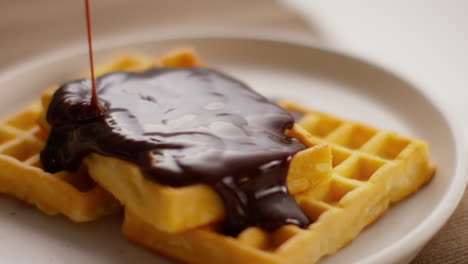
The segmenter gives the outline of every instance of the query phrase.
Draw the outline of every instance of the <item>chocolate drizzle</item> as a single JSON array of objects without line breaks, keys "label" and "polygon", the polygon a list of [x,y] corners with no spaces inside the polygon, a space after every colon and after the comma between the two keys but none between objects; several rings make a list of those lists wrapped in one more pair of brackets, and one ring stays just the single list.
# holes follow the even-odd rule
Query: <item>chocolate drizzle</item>
[{"label": "chocolate drizzle", "polygon": [[54,95],[48,109],[47,119],[52,128],[45,148],[41,154],[41,160],[46,170],[53,173],[62,170],[76,171],[80,166],[82,159],[91,152],[119,158],[137,164],[148,179],[171,186],[180,186],[198,183],[208,184],[219,194],[225,205],[227,217],[226,232],[234,235],[249,225],[255,225],[268,230],[273,230],[284,224],[294,224],[305,228],[310,222],[289,194],[285,185],[288,166],[293,154],[305,148],[299,141],[285,136],[284,131],[292,126],[294,121],[288,112],[273,104],[241,82],[212,69],[200,68],[155,68],[141,73],[115,72],[96,78],[99,103],[104,110],[103,115],[98,115],[90,103],[91,92],[89,78],[63,84]]}]

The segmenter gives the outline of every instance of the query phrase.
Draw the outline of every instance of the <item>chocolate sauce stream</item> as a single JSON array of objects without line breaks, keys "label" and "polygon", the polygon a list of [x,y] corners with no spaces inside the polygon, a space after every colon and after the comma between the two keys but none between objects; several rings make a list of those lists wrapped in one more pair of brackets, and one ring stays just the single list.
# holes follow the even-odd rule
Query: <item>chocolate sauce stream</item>
[{"label": "chocolate sauce stream", "polygon": [[41,160],[46,170],[53,173],[62,170],[74,171],[79,168],[84,157],[93,152],[126,160],[137,164],[148,179],[171,186],[181,186],[198,183],[208,184],[218,193],[224,202],[227,216],[225,233],[236,234],[249,225],[255,225],[270,231],[286,224],[294,224],[305,228],[310,222],[289,194],[285,184],[288,166],[293,154],[305,148],[298,140],[284,136],[284,130],[292,127],[294,120],[288,112],[270,102],[241,82],[214,70],[201,68],[154,68],[142,73],[116,72],[105,75],[96,79],[100,103],[105,109],[102,116],[94,115],[93,105],[89,104],[90,92],[86,84],[89,80],[84,79],[66,83],[59,88],[52,98],[46,118],[52,127],[47,143],[41,154]]},{"label": "chocolate sauce stream", "polygon": [[88,50],[90,66],[91,78],[92,89],[91,104],[95,110],[97,116],[102,115],[102,110],[99,104],[97,96],[97,92],[95,80],[94,69],[93,49],[92,42],[91,21],[90,15],[89,0],[84,0],[85,4],[85,10],[86,20],[87,30]]}]

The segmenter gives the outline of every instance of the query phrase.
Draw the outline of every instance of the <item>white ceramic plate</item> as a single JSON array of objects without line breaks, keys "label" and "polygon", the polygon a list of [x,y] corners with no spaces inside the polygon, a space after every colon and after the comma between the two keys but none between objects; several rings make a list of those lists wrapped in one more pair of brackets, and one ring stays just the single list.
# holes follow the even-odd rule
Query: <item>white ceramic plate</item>
[{"label": "white ceramic plate", "polygon": [[[111,55],[123,51],[138,51],[153,56],[176,47],[194,46],[208,63],[245,81],[258,91],[268,96],[289,98],[320,110],[427,140],[430,145],[432,159],[438,166],[437,174],[431,183],[415,195],[393,207],[373,225],[368,228],[351,244],[334,255],[323,259],[322,264],[331,263],[407,263],[442,225],[453,211],[461,196],[466,182],[463,162],[465,157],[460,134],[449,120],[448,115],[410,84],[380,68],[351,57],[311,46],[278,41],[238,38],[207,38],[133,41],[129,44],[112,42],[96,52],[97,62],[103,61]],[[120,233],[121,217],[114,216],[92,223],[74,224],[60,216],[53,217],[47,216],[30,207],[6,197],[0,196],[0,258],[2,262],[13,263],[136,263],[170,263],[155,254],[140,248],[127,241]],[[5,115],[38,98],[42,90],[52,84],[66,81],[87,69],[88,65],[86,49],[82,47],[42,58],[17,67],[0,76],[0,114]]]}]

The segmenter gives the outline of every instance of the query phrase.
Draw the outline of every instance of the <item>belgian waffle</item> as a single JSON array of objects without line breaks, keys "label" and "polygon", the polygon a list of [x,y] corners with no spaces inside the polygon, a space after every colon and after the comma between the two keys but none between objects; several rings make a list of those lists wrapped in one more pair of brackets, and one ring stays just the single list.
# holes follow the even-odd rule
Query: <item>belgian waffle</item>
[{"label": "belgian waffle", "polygon": [[[45,119],[45,112],[42,106],[48,100],[57,87],[52,87],[43,93],[42,104],[37,102],[29,106],[22,111],[0,121],[0,172],[0,192],[12,196],[36,206],[45,213],[50,215],[61,214],[76,222],[91,221],[105,215],[111,214],[119,210],[120,204],[105,190],[99,186],[89,177],[88,170],[85,166],[75,173],[63,171],[53,174],[47,173],[43,169],[38,155],[44,146],[47,135],[48,125]],[[98,75],[117,70],[140,70],[148,67],[153,63],[171,63],[172,54],[156,62],[153,62],[144,56],[130,55],[122,55],[95,70]],[[179,57],[184,58],[186,51],[179,51]]]},{"label": "belgian waffle", "polygon": [[[435,167],[429,163],[427,144],[421,140],[404,137],[392,132],[381,130],[307,109],[294,103],[282,102],[283,107],[302,116],[297,124],[288,132],[289,136],[299,138],[308,148],[294,156],[288,173],[287,186],[302,209],[313,222],[306,230],[293,226],[284,226],[274,232],[267,233],[256,227],[248,227],[234,238],[220,233],[219,222],[225,217],[222,203],[215,193],[206,186],[196,185],[175,188],[156,184],[145,179],[135,165],[113,158],[92,154],[84,160],[87,169],[92,179],[115,196],[125,207],[124,235],[137,243],[172,258],[189,263],[314,263],[323,256],[332,254],[353,240],[362,229],[374,221],[387,210],[389,205],[406,197],[431,179]],[[35,113],[29,127],[20,122],[16,126],[7,119],[5,127],[12,127],[23,132],[10,137],[9,128],[2,129],[2,143],[0,153],[7,153],[7,160],[16,160],[22,167],[25,163],[44,174],[40,167],[37,153],[43,146],[48,127],[44,119],[45,110],[37,104],[29,111]],[[170,54],[155,62],[143,57],[124,56],[97,70],[99,74],[117,70],[141,70],[153,65],[190,67],[202,64],[190,50]],[[17,184],[2,174],[0,180],[6,179],[3,188],[11,191],[2,191],[34,203],[47,212],[51,206],[42,204],[47,192],[42,189],[36,192],[22,190],[25,180]],[[73,174],[62,172],[56,175],[73,175],[64,177],[59,176],[57,182],[80,187],[73,181],[63,179],[77,179]],[[51,94],[51,89],[43,96],[43,106],[47,107]],[[67,204],[67,208],[53,209],[67,215],[73,206]],[[33,123],[42,110],[41,123],[42,130]],[[21,145],[25,139],[28,143],[17,148],[18,152],[8,150],[10,145]],[[41,139],[40,143],[29,145],[31,138]],[[22,153],[29,153],[29,149],[34,149],[31,155]],[[34,189],[39,184],[34,180]],[[89,202],[92,207],[98,203]],[[33,174],[28,171],[26,178]],[[94,186],[92,190],[101,188]]]},{"label": "belgian waffle", "polygon": [[46,136],[37,124],[37,120],[42,110],[40,103],[36,103],[0,122],[0,179],[0,192],[6,194],[35,205],[46,214],[54,215],[60,213],[77,222],[94,220],[99,217],[117,211],[120,206],[110,194],[92,181],[87,174],[87,170],[83,167],[78,173],[61,172],[54,174],[47,173],[42,168],[39,158],[39,154],[45,143]]},{"label": "belgian waffle", "polygon": [[401,136],[395,133],[377,129],[355,122],[338,118],[308,109],[292,103],[282,102],[283,107],[302,116],[298,122],[299,125],[290,131],[290,135],[299,138],[313,151],[324,143],[332,155],[327,167],[313,159],[307,161],[330,171],[322,175],[329,175],[295,196],[301,208],[313,222],[307,229],[301,229],[295,226],[284,226],[275,232],[267,233],[255,227],[248,227],[236,237],[225,236],[218,231],[215,224],[175,234],[157,230],[127,209],[123,229],[124,234],[138,244],[185,263],[300,263],[309,264],[314,263],[324,256],[332,254],[353,240],[361,231],[386,211],[389,205],[402,199],[414,192],[431,179],[436,168],[428,162],[428,145],[423,141]]}]

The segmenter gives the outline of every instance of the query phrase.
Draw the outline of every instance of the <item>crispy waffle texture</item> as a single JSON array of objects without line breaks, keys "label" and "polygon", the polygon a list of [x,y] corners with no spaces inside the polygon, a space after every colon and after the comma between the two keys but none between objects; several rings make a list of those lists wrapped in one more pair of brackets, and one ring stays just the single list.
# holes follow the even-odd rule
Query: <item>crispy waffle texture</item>
[{"label": "crispy waffle texture", "polygon": [[45,143],[46,136],[37,124],[37,120],[42,110],[40,103],[36,103],[0,122],[0,192],[20,199],[36,206],[45,213],[52,215],[60,213],[77,222],[90,221],[100,217],[117,211],[120,207],[117,201],[106,191],[97,185],[88,177],[86,167],[75,173],[63,172],[51,174],[44,171],[41,166],[39,154]]},{"label": "crispy waffle texture", "polygon": [[324,256],[332,254],[352,241],[362,230],[385,212],[390,205],[408,196],[430,180],[436,168],[429,162],[428,145],[423,141],[401,136],[395,133],[377,129],[360,123],[342,119],[307,109],[294,103],[282,102],[283,107],[302,116],[297,125],[289,134],[302,140],[308,147],[309,151],[328,151],[329,161],[326,165],[319,158],[326,154],[314,155],[307,162],[314,164],[323,172],[319,180],[294,196],[302,209],[313,222],[307,229],[301,229],[295,226],[284,226],[269,234],[255,227],[248,227],[235,238],[219,233],[215,224],[174,234],[158,230],[140,218],[130,210],[126,210],[123,231],[128,238],[145,247],[185,263],[254,263],[309,264],[314,263]]}]

